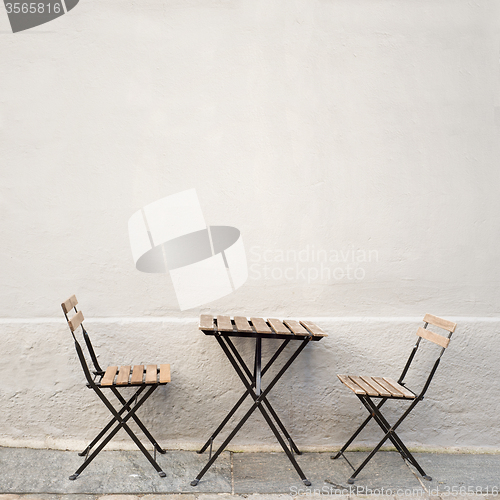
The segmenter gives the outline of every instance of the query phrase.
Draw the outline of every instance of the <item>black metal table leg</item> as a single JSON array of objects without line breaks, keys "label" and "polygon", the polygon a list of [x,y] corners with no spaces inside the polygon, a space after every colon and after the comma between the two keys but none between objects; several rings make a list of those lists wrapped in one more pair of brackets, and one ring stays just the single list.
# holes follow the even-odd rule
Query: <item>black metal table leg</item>
[{"label": "black metal table leg", "polygon": [[[254,403],[209,461],[203,469],[191,483],[192,486],[196,486],[200,480],[217,458],[219,454],[223,451],[241,427],[255,410],[258,407],[263,416],[294,467],[301,478],[305,485],[310,486],[311,484],[302,471],[295,458],[262,405],[267,395],[300,353],[305,347],[310,340],[304,339],[296,350],[262,393],[258,395],[253,389],[252,377],[250,376],[250,382],[248,381],[222,337],[217,331],[214,334],[218,342],[240,378],[245,386],[247,390],[244,396],[248,393],[254,399]],[[254,369],[255,367],[255,373],[254,380],[256,386],[256,381],[257,377],[261,376],[260,370],[261,354],[257,346]],[[249,371],[247,365],[243,363],[245,371]],[[227,342],[229,346],[233,343]]]}]

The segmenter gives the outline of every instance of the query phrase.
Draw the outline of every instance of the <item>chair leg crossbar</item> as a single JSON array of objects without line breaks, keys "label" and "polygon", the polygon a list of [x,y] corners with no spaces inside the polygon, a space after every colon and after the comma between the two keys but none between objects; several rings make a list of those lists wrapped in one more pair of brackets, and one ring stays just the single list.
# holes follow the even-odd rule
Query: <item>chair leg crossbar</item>
[{"label": "chair leg crossbar", "polygon": [[[306,339],[301,341],[299,346],[265,389],[261,390],[261,378],[270,368],[288,344],[289,340],[284,340],[265,367],[261,371],[261,338],[256,338],[256,349],[254,367],[254,372],[252,373],[229,337],[214,333],[217,341],[245,386],[246,390],[231,410],[198,453],[203,453],[209,445],[211,447],[214,440],[249,395],[254,401],[252,405],[218,449],[213,454],[206,465],[190,485],[196,486],[200,480],[255,410],[258,408],[300,477],[305,485],[310,486],[311,484],[299,466],[294,456],[294,452],[299,456],[301,453],[273,408],[267,398],[268,394],[304,348],[310,340]],[[278,426],[285,438],[281,436]]]},{"label": "chair leg crossbar", "polygon": [[[94,390],[112,414],[114,416],[103,429],[79,456],[86,456],[84,463],[80,467],[69,479],[75,480],[117,433],[120,429],[124,429],[149,461],[162,478],[166,475],[156,461],[156,451],[162,454],[167,453],[159,445],[144,425],[136,414],[137,411],[151,395],[157,387],[157,385],[150,385],[146,393],[139,399],[140,394],[145,390],[146,386],[141,386],[127,402],[115,387],[110,388],[122,405],[118,412],[109,400],[97,386]],[[154,447],[155,457],[153,457],[140,441],[134,432],[132,431],[127,423],[132,418],[150,441]],[[90,454],[90,452],[101,440],[101,443]]]},{"label": "chair leg crossbar", "polygon": [[[357,395],[357,396],[370,414],[336,455],[330,458],[337,459],[342,456],[348,463],[354,471],[348,481],[348,484],[353,484],[356,477],[368,463],[388,439],[391,442],[401,455],[403,459],[415,467],[423,478],[429,481],[433,479],[427,475],[396,433],[396,430],[420,400],[420,398],[414,399],[411,404],[395,424],[391,426],[379,410],[389,398],[383,398],[377,406],[370,397],[365,395]],[[344,453],[348,447],[354,440],[369,422],[373,418],[384,432],[384,437],[370,453],[359,467],[356,470],[345,456]]]}]

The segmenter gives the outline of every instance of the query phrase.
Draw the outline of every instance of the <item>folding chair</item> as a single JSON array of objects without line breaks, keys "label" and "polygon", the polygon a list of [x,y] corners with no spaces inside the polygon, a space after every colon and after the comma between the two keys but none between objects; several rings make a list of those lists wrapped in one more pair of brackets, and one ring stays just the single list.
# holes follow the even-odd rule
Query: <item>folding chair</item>
[{"label": "folding chair", "polygon": [[[456,323],[451,322],[432,315],[426,314],[423,320],[425,325],[417,330],[418,339],[397,382],[389,377],[360,376],[348,375],[337,375],[341,382],[347,387],[354,392],[370,414],[336,455],[330,458],[335,459],[343,456],[354,471],[347,483],[353,484],[356,477],[372,458],[385,442],[389,439],[399,452],[403,458],[415,467],[425,480],[433,480],[424,471],[396,433],[396,430],[417,404],[424,396],[439,365],[442,356],[456,327]],[[413,392],[406,387],[404,380],[417,351],[422,338],[441,346],[440,352],[420,393]],[[384,437],[356,470],[343,453],[373,417],[384,433]],[[388,399],[405,400],[411,401],[411,404],[395,424],[391,426],[382,414],[380,409]],[[428,324],[434,325],[447,331],[448,337],[427,330]],[[374,400],[378,400],[376,405]]]},{"label": "folding chair", "polygon": [[[92,388],[112,414],[114,416],[91,443],[78,455],[87,457],[81,467],[68,479],[75,480],[115,435],[120,429],[124,429],[156,470],[162,478],[166,475],[156,461],[156,451],[162,454],[167,453],[160,446],[135,413],[155,390],[158,386],[165,385],[170,382],[170,364],[152,365],[135,365],[131,371],[131,366],[109,366],[106,370],[102,370],[99,364],[89,336],[83,325],[84,318],[82,312],[77,310],[76,305],[78,304],[75,294],[61,304],[65,316],[75,342],[75,347],[87,381],[87,387]],[[154,451],[154,458],[148,451],[130,428],[127,422],[132,418],[153,445]],[[75,331],[80,325],[84,340],[94,368],[92,374],[85,358],[84,353],[75,335]],[[110,389],[122,405],[117,411],[104,393],[103,389]],[[126,400],[118,389],[133,387],[137,389],[133,395]],[[73,308],[75,313],[70,320],[67,316]],[[102,442],[90,453],[100,440]]]}]

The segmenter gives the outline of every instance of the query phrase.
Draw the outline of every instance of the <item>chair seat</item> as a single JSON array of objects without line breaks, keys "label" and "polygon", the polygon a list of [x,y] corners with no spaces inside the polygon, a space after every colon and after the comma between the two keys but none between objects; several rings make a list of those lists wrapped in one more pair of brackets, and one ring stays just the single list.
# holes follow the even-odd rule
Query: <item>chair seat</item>
[{"label": "chair seat", "polygon": [[132,366],[111,366],[107,368],[99,383],[97,385],[101,387],[126,386],[157,385],[167,384],[171,381],[169,364],[161,364],[160,366],[154,365],[138,365]]},{"label": "chair seat", "polygon": [[355,375],[337,375],[341,382],[345,385],[357,395],[363,395],[373,397],[395,398],[404,399],[415,399],[416,395],[393,379],[388,377],[357,376]]}]

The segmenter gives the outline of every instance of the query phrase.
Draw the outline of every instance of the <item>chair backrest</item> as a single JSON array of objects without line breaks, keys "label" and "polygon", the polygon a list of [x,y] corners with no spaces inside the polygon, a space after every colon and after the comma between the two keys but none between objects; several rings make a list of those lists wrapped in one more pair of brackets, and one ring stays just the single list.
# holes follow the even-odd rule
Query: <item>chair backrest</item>
[{"label": "chair backrest", "polygon": [[[80,327],[89,353],[94,367],[94,374],[102,375],[104,372],[100,367],[93,347],[89,336],[83,324],[84,318],[83,313],[76,308],[78,302],[75,295],[73,295],[61,304],[62,309],[75,342],[75,347],[84,372],[89,383],[93,385],[93,380],[86,360],[81,347],[75,335],[75,331]],[[69,318],[73,310],[74,314]]]},{"label": "chair backrest", "polygon": [[[442,356],[449,344],[452,335],[456,328],[457,324],[430,314],[426,314],[423,319],[424,323],[424,327],[419,327],[417,334],[418,338],[416,342],[398,381],[400,384],[404,384],[404,379],[408,371],[418,349],[421,341],[423,339],[427,340],[441,347],[439,355],[432,367],[431,371],[419,396],[419,397],[423,397],[428,388],[431,381],[440,362]],[[428,329],[427,328],[429,324],[442,329],[448,332],[448,336],[436,333]]]}]

